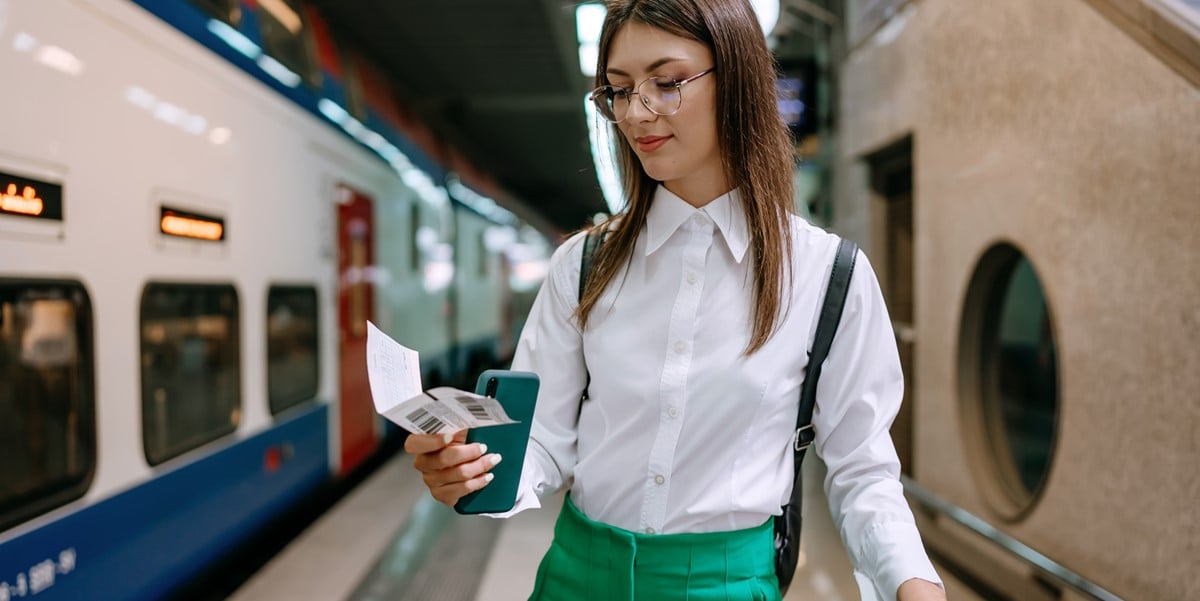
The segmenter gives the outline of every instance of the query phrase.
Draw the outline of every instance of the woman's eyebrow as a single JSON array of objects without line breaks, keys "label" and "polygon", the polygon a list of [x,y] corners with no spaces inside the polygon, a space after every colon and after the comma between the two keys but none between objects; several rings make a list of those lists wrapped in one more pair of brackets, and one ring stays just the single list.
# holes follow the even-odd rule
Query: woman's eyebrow
[{"label": "woman's eyebrow", "polygon": [[[686,58],[674,57],[665,57],[657,60],[650,64],[646,69],[646,71],[653,71],[666,64],[671,62],[686,61]],[[605,73],[623,76],[629,77],[629,74],[621,70],[612,68],[608,68]]]}]

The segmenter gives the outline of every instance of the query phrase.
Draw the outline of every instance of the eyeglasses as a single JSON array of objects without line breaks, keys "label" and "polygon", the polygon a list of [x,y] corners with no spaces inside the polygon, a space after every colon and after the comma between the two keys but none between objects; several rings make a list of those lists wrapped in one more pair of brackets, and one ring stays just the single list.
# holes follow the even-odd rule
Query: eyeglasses
[{"label": "eyeglasses", "polygon": [[619,123],[627,117],[632,95],[638,95],[642,103],[649,111],[662,116],[672,115],[680,109],[682,100],[681,89],[684,85],[714,71],[714,67],[682,80],[663,77],[650,77],[636,86],[636,91],[610,85],[596,88],[589,96],[601,116],[612,123]]}]

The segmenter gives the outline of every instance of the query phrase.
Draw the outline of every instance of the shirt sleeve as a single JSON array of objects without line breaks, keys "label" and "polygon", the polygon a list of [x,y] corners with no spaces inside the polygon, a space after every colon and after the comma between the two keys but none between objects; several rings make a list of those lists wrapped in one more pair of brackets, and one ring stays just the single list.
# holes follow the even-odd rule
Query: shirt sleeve
[{"label": "shirt sleeve", "polygon": [[518,342],[511,369],[536,373],[539,378],[539,391],[515,506],[509,512],[488,515],[492,517],[509,517],[527,509],[541,507],[540,498],[570,485],[577,458],[577,425],[582,393],[586,385],[587,372],[583,356],[581,331],[574,313],[578,305],[578,289],[582,243],[585,234],[580,233],[561,245],[551,258],[547,277],[535,300]]},{"label": "shirt sleeve", "polygon": [[918,578],[942,584],[927,556],[899,480],[900,465],[889,431],[903,396],[903,377],[893,330],[877,279],[865,255],[859,252],[844,311],[818,385],[814,414],[815,450],[829,468],[824,485],[831,512],[860,581],[869,579],[880,599],[895,599],[899,586],[908,579]]}]

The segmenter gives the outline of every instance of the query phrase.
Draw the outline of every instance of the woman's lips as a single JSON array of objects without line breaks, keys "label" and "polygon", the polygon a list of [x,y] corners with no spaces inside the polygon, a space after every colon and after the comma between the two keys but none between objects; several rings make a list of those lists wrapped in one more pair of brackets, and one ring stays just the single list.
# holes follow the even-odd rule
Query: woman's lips
[{"label": "woman's lips", "polygon": [[656,150],[666,143],[673,136],[644,136],[635,138],[639,150],[645,153],[652,152]]}]

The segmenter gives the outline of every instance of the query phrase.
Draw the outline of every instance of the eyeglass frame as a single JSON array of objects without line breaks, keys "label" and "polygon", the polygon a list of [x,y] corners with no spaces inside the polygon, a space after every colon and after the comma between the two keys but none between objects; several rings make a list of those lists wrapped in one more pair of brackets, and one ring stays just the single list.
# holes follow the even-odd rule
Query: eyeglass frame
[{"label": "eyeglass frame", "polygon": [[[645,83],[657,79],[671,79],[660,76],[649,77],[637,84],[631,89],[620,86],[606,85],[595,88],[589,95],[589,99],[595,104],[597,100],[597,95],[604,89],[609,88],[626,90],[630,96],[637,95],[645,108],[652,113],[659,116],[668,116],[676,114],[682,106],[682,95],[681,91],[683,86],[708,74],[715,72],[715,66],[692,76],[674,82],[674,87],[680,91],[679,105],[671,113],[661,113],[653,109],[646,97],[640,90]],[[614,121],[604,116],[603,110],[597,109],[603,118],[611,123],[621,123],[628,117],[629,111],[628,106],[625,110],[625,116],[618,120]]]}]

